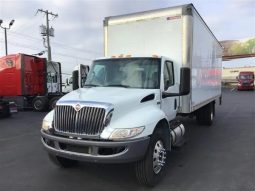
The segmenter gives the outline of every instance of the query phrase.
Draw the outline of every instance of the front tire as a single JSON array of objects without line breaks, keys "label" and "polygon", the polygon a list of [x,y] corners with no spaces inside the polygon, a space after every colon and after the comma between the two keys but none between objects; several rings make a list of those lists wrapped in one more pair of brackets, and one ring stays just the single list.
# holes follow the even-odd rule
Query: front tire
[{"label": "front tire", "polygon": [[78,161],[65,158],[57,156],[50,154],[48,154],[50,160],[56,165],[63,168],[69,168],[75,166],[78,162]]},{"label": "front tire", "polygon": [[148,149],[145,156],[142,160],[135,163],[135,171],[138,182],[146,186],[151,187],[155,186],[163,177],[165,173],[166,169],[167,153],[166,148],[167,148],[166,144],[169,142],[168,138],[169,134],[164,129],[159,127],[154,132],[151,138]]}]

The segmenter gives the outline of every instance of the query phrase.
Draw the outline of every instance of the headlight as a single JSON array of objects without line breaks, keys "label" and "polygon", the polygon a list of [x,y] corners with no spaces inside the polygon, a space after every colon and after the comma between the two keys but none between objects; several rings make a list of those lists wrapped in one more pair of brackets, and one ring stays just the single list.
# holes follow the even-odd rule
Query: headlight
[{"label": "headlight", "polygon": [[115,129],[110,136],[109,139],[122,139],[134,137],[140,134],[144,129],[143,125],[142,127],[132,128],[119,129]]},{"label": "headlight", "polygon": [[48,131],[51,127],[52,129],[51,122],[44,120],[43,119],[42,128],[43,130]]}]

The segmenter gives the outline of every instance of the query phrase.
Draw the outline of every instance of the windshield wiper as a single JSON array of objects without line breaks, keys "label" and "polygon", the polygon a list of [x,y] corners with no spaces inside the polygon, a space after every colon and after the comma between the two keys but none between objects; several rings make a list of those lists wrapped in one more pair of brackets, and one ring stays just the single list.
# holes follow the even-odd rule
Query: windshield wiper
[{"label": "windshield wiper", "polygon": [[126,88],[131,87],[127,85],[117,84],[111,84],[106,86],[107,87],[122,87]]},{"label": "windshield wiper", "polygon": [[92,84],[85,84],[84,87],[96,87],[100,85]]}]

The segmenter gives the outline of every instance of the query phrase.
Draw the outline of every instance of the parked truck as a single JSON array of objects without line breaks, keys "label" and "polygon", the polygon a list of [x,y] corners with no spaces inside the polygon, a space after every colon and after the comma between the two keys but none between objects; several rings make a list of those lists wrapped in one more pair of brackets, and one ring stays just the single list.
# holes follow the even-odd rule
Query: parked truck
[{"label": "parked truck", "polygon": [[62,97],[57,103],[55,109],[48,113],[43,120],[41,132],[42,142],[49,155],[50,159],[56,164],[63,167],[69,167],[80,161],[100,163],[134,163],[135,174],[139,182],[148,186],[155,186],[164,175],[169,154],[173,147],[182,145],[185,128],[182,122],[182,116],[195,116],[200,125],[212,125],[215,114],[215,102],[221,98],[221,69],[222,47],[193,5],[189,4],[181,6],[105,18],[104,23],[104,40],[105,58],[98,59],[93,62],[84,86]]},{"label": "parked truck", "polygon": [[237,90],[254,90],[254,73],[251,71],[242,71],[242,73],[241,71],[237,77],[237,79],[238,83]]},{"label": "parked truck", "polygon": [[52,108],[57,100],[62,96],[61,83],[61,64],[56,62],[52,62],[48,63],[46,59],[30,55],[22,54],[13,54],[0,58],[0,95],[4,101],[13,101],[17,104],[19,109],[32,108],[37,111],[42,111],[49,107]]},{"label": "parked truck", "polygon": [[72,91],[84,86],[86,81],[87,75],[89,71],[89,67],[88,65],[80,64],[74,67],[76,68],[73,69],[71,77],[67,78],[66,77],[66,81],[63,87],[62,86],[62,91],[65,93]]}]

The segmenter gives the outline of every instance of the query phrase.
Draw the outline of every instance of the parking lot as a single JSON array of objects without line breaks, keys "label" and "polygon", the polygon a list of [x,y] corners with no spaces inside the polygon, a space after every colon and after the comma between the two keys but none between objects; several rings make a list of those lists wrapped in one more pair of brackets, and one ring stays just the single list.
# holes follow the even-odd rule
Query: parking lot
[{"label": "parking lot", "polygon": [[[216,117],[212,127],[197,126],[195,119],[186,118],[184,122],[187,129],[186,139],[186,143],[180,150],[172,152],[169,157],[167,174],[164,180],[152,190],[183,191],[248,191],[255,190],[255,151],[254,147],[255,143],[255,91],[244,92],[239,92],[235,90],[225,89],[223,92],[223,104],[216,107]],[[82,163],[76,167],[69,169],[61,169],[52,164],[48,159],[47,155],[40,141],[40,128],[42,120],[46,113],[42,113],[27,111],[23,111],[7,119],[0,120],[0,190],[34,191],[59,190],[63,191],[68,190],[93,190],[97,191],[102,190],[148,190],[136,182],[131,164],[119,165],[103,165]]]}]

